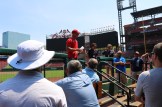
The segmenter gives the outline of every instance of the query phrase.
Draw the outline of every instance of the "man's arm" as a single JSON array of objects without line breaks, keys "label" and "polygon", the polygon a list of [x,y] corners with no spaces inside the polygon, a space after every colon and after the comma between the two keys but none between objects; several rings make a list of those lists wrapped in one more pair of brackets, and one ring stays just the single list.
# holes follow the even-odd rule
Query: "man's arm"
[{"label": "man's arm", "polygon": [[123,67],[126,63],[125,59],[123,58],[122,60],[118,62],[114,62],[114,65],[123,65]]},{"label": "man's arm", "polygon": [[71,39],[68,39],[66,42],[66,51],[70,50],[71,51],[80,51],[78,52],[83,51],[79,48],[72,48],[71,46],[72,42]]},{"label": "man's arm", "polygon": [[142,84],[143,79],[143,75],[140,74],[138,79],[137,84],[135,91],[135,100],[137,101],[144,102],[144,101],[143,98],[144,100],[143,87],[143,82]]},{"label": "man's arm", "polygon": [[119,65],[119,61],[118,63],[116,58],[113,58],[114,66],[115,66]]},{"label": "man's arm", "polygon": [[125,63],[125,62],[120,61],[119,64],[119,65],[123,65],[124,67]]},{"label": "man's arm", "polygon": [[135,95],[135,99],[136,101],[140,101],[141,103],[141,97],[139,97]]},{"label": "man's arm", "polygon": [[114,62],[114,65],[121,65],[122,62]]},{"label": "man's arm", "polygon": [[72,48],[68,46],[66,46],[67,51],[68,50],[75,51],[79,51],[79,48]]},{"label": "man's arm", "polygon": [[135,95],[135,100],[143,103],[146,102],[144,100],[144,96],[139,97]]}]

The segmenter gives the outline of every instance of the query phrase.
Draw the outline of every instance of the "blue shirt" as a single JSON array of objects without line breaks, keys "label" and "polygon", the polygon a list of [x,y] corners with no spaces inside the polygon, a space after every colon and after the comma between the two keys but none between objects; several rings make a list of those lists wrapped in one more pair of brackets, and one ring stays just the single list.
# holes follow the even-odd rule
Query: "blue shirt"
[{"label": "blue shirt", "polygon": [[[122,61],[120,62],[126,63],[126,61],[124,57],[119,57],[121,58],[114,58],[114,64],[115,62],[119,62]],[[126,69],[125,65],[118,65],[115,67],[123,72],[126,72]],[[117,69],[116,72],[118,72]]]},{"label": "blue shirt", "polygon": [[62,87],[65,93],[66,99],[67,99],[67,103],[68,107],[99,107],[98,100],[94,89],[91,81],[89,77],[85,74],[79,71],[79,72],[74,73],[63,79],[56,82],[56,84]]},{"label": "blue shirt", "polygon": [[86,74],[90,77],[90,78],[92,82],[98,82],[99,81],[99,77],[95,71],[94,70],[87,67],[81,71]]}]

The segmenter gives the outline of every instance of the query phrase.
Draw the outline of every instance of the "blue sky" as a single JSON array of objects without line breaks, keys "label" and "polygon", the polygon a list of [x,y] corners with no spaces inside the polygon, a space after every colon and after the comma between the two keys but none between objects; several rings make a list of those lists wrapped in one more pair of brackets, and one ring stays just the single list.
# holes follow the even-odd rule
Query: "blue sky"
[{"label": "blue sky", "polygon": [[[23,33],[30,34],[32,39],[38,40],[45,43],[46,41],[46,35],[49,35],[58,32],[62,29],[69,29],[70,31],[75,28],[79,29],[81,33],[82,32],[90,32],[92,28],[93,29],[107,26],[111,25],[115,25],[115,30],[119,31],[118,30],[118,13],[117,9],[116,0],[1,0],[0,3],[0,46],[2,42],[2,33],[6,31],[11,31]],[[137,6],[137,11],[142,10],[162,5],[162,0],[136,0]],[[132,9],[130,9],[122,12],[123,20],[123,25],[131,23],[133,23],[133,19],[131,15]],[[123,3],[124,6],[127,6],[129,0],[125,0]]]}]

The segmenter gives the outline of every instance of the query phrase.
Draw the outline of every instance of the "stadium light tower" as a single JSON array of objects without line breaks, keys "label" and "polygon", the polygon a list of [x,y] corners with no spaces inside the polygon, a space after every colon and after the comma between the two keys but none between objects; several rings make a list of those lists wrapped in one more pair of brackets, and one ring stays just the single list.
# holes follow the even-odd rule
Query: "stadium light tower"
[{"label": "stadium light tower", "polygon": [[[129,9],[133,9],[133,12],[136,12],[137,11],[136,4],[136,0],[126,0],[130,2],[129,3],[128,6],[124,7],[123,6],[123,1],[126,1],[124,0],[117,0],[117,4],[118,14],[119,28],[120,42],[120,44],[125,46],[126,43],[125,43],[124,39],[125,35],[123,33],[122,17],[122,11]],[[124,50],[124,47],[122,47],[122,50]],[[137,19],[134,20],[137,21]]]}]

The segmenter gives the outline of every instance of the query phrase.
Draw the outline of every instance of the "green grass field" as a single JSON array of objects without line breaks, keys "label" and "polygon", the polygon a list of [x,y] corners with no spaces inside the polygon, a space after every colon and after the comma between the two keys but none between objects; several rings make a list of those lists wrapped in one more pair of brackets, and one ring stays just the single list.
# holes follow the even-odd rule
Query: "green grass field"
[{"label": "green grass field", "polygon": [[64,77],[64,71],[62,70],[48,70],[44,73],[46,73],[45,76],[46,78],[59,77]]},{"label": "green grass field", "polygon": [[[45,74],[45,78],[48,78],[46,79],[51,78],[58,78],[56,77],[60,78],[63,78],[64,76],[64,71],[62,70],[46,70]],[[2,71],[1,73],[0,71],[0,82],[2,82],[10,78],[14,77],[17,73],[16,71],[10,72],[8,71],[4,72],[6,71]],[[127,68],[127,74],[130,74],[130,68]],[[105,72],[107,71],[105,69],[101,69]]]},{"label": "green grass field", "polygon": [[3,81],[13,77],[17,74],[14,73],[9,73],[11,74],[0,74],[0,82],[4,82]]},{"label": "green grass field", "polygon": [[[59,77],[61,77],[59,78],[64,77],[64,71],[62,70],[47,70],[45,73],[45,78],[49,79],[47,78],[54,78]],[[17,73],[16,71],[11,72],[13,71],[10,72],[6,71],[8,72],[2,71],[4,72],[0,72],[0,82],[2,82],[10,78],[14,77]]]}]

